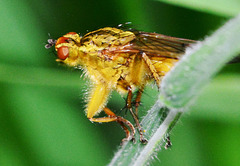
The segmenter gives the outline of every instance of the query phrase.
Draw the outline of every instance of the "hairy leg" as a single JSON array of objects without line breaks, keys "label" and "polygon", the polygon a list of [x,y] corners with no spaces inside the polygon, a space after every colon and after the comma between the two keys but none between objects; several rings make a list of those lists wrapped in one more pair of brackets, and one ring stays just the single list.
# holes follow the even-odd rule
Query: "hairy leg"
[{"label": "hairy leg", "polygon": [[143,134],[143,130],[139,122],[139,120],[137,116],[133,111],[132,106],[132,91],[131,87],[128,87],[128,93],[127,100],[127,104],[126,104],[128,109],[129,109],[130,112],[135,122],[140,135],[140,141],[145,144],[146,142],[147,144],[147,139],[144,138]]},{"label": "hairy leg", "polygon": [[[135,130],[133,125],[127,120],[119,116],[117,116],[108,108],[106,107],[103,109],[106,114],[108,115],[107,117],[95,118],[91,118],[88,120],[95,122],[111,122],[115,121],[119,123],[126,134],[126,136],[123,140],[122,138],[122,142],[128,141],[130,140],[135,141],[134,134],[135,136]],[[130,128],[131,132],[128,130],[127,125]]]}]

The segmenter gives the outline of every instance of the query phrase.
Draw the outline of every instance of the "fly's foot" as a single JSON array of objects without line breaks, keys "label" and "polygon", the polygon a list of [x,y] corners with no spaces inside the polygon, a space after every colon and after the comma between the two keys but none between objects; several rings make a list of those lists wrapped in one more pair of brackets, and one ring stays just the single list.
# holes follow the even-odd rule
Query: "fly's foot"
[{"label": "fly's foot", "polygon": [[171,147],[172,145],[170,138],[170,136],[167,136],[166,139],[166,143],[164,147],[166,148],[164,149],[167,149]]},{"label": "fly's foot", "polygon": [[120,144],[122,147],[124,144],[124,143],[129,141],[129,139],[127,138],[123,138]]},{"label": "fly's foot", "polygon": [[135,145],[136,141],[135,136],[134,138],[133,136],[131,140]]},{"label": "fly's foot", "polygon": [[139,128],[138,128],[140,136],[140,142],[143,144],[147,144],[148,142],[148,140],[144,137],[143,133],[146,131],[142,129],[140,125],[139,124]]},{"label": "fly's foot", "polygon": [[[126,133],[126,137],[123,139],[122,140],[121,145],[125,144],[123,143],[126,142],[127,142],[131,140],[132,141],[135,143],[135,129],[133,125],[127,120],[119,116],[117,116],[117,121],[121,126],[125,132]],[[128,130],[127,126],[130,128],[131,132]]]},{"label": "fly's foot", "polygon": [[134,136],[133,137],[129,137],[123,138],[120,145],[122,146],[125,142],[132,141],[135,145],[136,141],[136,140]]},{"label": "fly's foot", "polygon": [[140,142],[143,144],[147,144],[148,142],[148,140],[146,138],[142,137],[141,139],[140,137]]}]

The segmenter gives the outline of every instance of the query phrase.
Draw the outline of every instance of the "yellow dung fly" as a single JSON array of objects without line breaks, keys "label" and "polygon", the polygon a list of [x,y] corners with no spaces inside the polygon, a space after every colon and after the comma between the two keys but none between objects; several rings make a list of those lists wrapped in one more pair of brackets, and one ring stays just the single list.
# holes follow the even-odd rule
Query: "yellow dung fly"
[{"label": "yellow dung fly", "polygon": [[[160,87],[161,80],[185,52],[186,47],[196,42],[192,40],[177,38],[155,33],[151,33],[133,30],[123,30],[119,28],[106,27],[88,33],[81,37],[78,33],[70,32],[57,39],[58,40],[49,39],[46,48],[54,46],[58,56],[57,62],[63,63],[71,67],[84,69],[84,71],[91,81],[93,86],[89,93],[87,106],[85,111],[88,119],[93,122],[111,122],[115,121],[119,123],[127,135],[122,141],[134,140],[135,133],[135,129],[131,122],[124,118],[113,113],[107,106],[108,97],[114,89],[115,90],[122,95],[127,95],[126,103],[126,107],[133,117],[140,135],[140,141],[143,143],[147,143],[147,139],[144,138],[143,134],[143,130],[139,123],[138,114],[138,109],[144,88],[147,83],[155,81],[158,87]],[[108,115],[104,117],[95,117],[102,111],[103,111]],[[137,91],[136,97],[133,99],[133,92]]]}]

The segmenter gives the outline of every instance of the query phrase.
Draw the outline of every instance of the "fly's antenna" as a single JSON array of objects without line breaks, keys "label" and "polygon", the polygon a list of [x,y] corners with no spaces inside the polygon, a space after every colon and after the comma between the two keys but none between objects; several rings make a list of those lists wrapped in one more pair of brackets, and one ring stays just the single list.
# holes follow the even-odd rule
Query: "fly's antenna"
[{"label": "fly's antenna", "polygon": [[47,40],[47,44],[45,46],[46,49],[48,49],[52,47],[54,45],[55,45],[57,40],[53,39],[51,39],[51,36],[49,32],[48,35],[50,39]]},{"label": "fly's antenna", "polygon": [[48,38],[47,43],[45,46],[46,49],[48,49],[52,47],[54,45],[55,45],[57,40],[53,39],[49,39]]}]

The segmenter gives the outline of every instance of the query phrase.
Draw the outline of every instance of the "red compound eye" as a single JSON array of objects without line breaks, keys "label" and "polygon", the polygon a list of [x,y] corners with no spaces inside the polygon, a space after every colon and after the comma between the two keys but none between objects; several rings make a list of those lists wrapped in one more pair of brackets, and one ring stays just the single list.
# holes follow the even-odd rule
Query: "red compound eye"
[{"label": "red compound eye", "polygon": [[[62,37],[58,38],[58,39],[55,45],[55,49],[57,50],[57,54],[59,59],[64,60],[69,56],[69,50],[67,46],[62,46],[58,48],[57,46],[62,43],[69,43],[69,38],[67,37]],[[74,35],[78,33],[75,32],[70,32],[65,35]]]},{"label": "red compound eye", "polygon": [[78,33],[75,32],[70,32],[65,35],[71,34],[74,35]]},{"label": "red compound eye", "polygon": [[62,37],[58,38],[58,39],[55,45],[56,46],[59,44],[64,43],[68,43],[68,40],[67,42],[68,38],[66,37]]},{"label": "red compound eye", "polygon": [[59,48],[58,48],[57,52],[58,56],[59,59],[64,60],[69,56],[69,50],[67,46],[63,46]]}]

